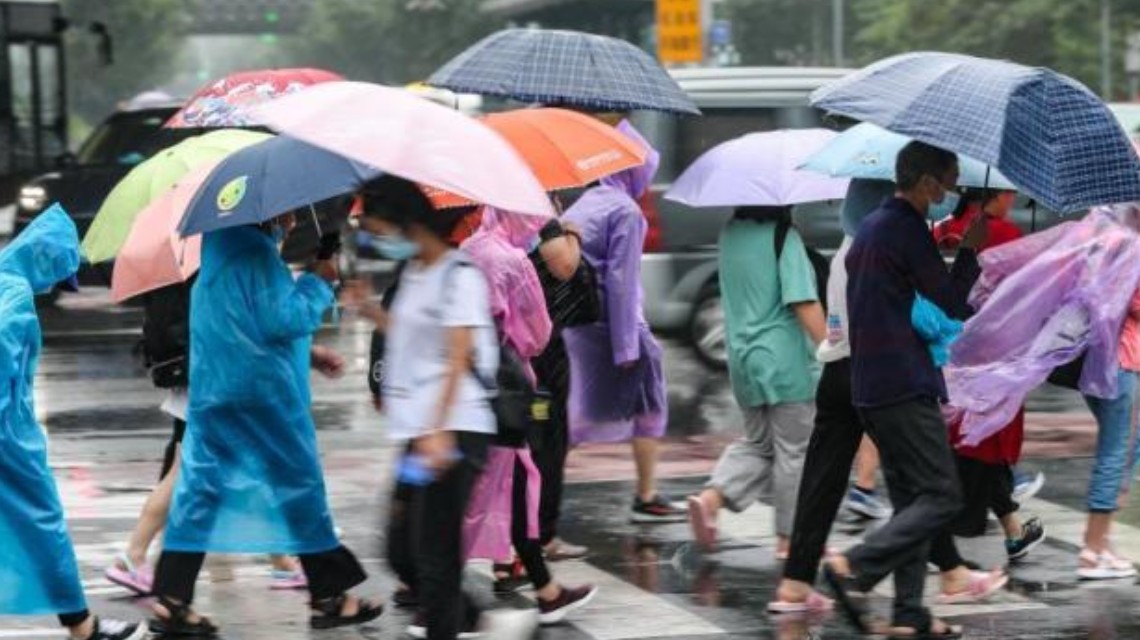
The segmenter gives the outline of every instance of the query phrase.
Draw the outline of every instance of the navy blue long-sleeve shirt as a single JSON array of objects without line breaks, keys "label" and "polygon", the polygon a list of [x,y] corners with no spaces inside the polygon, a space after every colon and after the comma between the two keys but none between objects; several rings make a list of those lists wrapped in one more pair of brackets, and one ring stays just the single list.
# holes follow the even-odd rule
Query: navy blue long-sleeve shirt
[{"label": "navy blue long-sleeve shirt", "polygon": [[863,221],[846,259],[848,282],[849,339],[852,349],[853,403],[860,408],[884,407],[922,397],[946,401],[946,386],[940,370],[934,364],[926,344],[912,327],[911,314],[917,293],[925,296],[954,318],[964,319],[972,313],[967,302],[968,294],[980,272],[975,251],[961,249],[952,270],[948,271],[923,216],[906,200],[893,198],[886,201]]}]

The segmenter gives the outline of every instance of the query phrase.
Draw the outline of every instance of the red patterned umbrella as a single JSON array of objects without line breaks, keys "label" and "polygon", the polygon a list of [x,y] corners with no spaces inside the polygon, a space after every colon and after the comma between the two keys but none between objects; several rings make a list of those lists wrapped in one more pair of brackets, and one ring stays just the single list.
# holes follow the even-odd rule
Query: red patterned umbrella
[{"label": "red patterned umbrella", "polygon": [[235,73],[204,86],[187,103],[165,126],[171,128],[210,128],[255,126],[259,124],[250,115],[252,108],[263,103],[320,83],[343,80],[343,76],[327,71],[310,68],[292,68],[249,71]]}]

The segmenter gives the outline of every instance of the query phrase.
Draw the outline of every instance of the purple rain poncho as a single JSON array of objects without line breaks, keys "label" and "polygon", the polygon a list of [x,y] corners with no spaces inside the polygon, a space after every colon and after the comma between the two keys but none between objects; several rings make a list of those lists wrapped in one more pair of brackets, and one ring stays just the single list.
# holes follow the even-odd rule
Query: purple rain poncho
[{"label": "purple rain poncho", "polygon": [[660,157],[628,123],[623,122],[619,129],[650,150],[646,164],[603,179],[602,184],[587,191],[562,218],[582,230],[582,254],[596,271],[602,305],[602,320],[590,325],[567,328],[563,333],[571,363],[571,384],[568,412],[572,443],[625,441],[635,437],[659,437],[664,434],[667,421],[667,401],[661,349],[652,335],[643,315],[640,264],[647,223],[636,199],[648,191]]},{"label": "purple rain poncho", "polygon": [[1053,369],[1086,354],[1080,385],[1083,394],[1103,398],[1115,397],[1119,338],[1130,301],[1140,282],[1140,240],[1131,221],[1137,220],[1137,205],[1121,205],[1093,210],[1083,221],[1069,223],[983,252],[979,258],[983,272],[971,295],[971,304],[980,311],[966,323],[963,333],[952,348],[951,363],[945,370],[953,418],[962,418],[963,443],[974,446],[1011,423],[1029,392],[1046,380]]},{"label": "purple rain poncho", "polygon": [[[552,323],[547,313],[543,291],[535,268],[524,252],[509,241],[512,222],[524,216],[505,214],[487,208],[480,229],[463,243],[462,249],[484,274],[489,284],[491,312],[496,326],[505,340],[526,361],[539,355],[546,347],[551,335]],[[484,471],[476,482],[464,520],[464,558],[502,561],[511,558],[512,505],[515,462],[519,461],[527,472],[527,536],[535,540],[539,535],[538,513],[541,491],[541,476],[527,447],[515,448],[491,446]],[[528,364],[528,372],[533,383],[535,377]]]}]

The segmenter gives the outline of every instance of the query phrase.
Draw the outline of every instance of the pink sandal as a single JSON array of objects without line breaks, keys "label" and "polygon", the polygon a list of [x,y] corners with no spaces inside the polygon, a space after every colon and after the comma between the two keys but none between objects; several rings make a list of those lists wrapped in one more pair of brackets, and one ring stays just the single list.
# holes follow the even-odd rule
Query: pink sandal
[{"label": "pink sandal", "polygon": [[1009,576],[1000,569],[996,569],[990,572],[972,571],[968,585],[964,590],[953,593],[941,593],[936,599],[936,603],[946,605],[977,603],[985,600],[1004,587],[1009,582]]},{"label": "pink sandal", "polygon": [[689,520],[696,543],[703,551],[711,551],[715,549],[717,538],[717,528],[715,521],[702,500],[697,496],[692,496],[687,499]]},{"label": "pink sandal", "polygon": [[134,592],[136,595],[145,596],[152,594],[153,582],[153,570],[146,564],[136,567],[126,555],[120,555],[112,565],[105,569],[104,574],[108,581]]},{"label": "pink sandal", "polygon": [[810,592],[805,600],[797,602],[780,600],[769,602],[767,606],[768,612],[774,614],[819,613],[831,611],[834,607],[834,601],[813,590]]}]

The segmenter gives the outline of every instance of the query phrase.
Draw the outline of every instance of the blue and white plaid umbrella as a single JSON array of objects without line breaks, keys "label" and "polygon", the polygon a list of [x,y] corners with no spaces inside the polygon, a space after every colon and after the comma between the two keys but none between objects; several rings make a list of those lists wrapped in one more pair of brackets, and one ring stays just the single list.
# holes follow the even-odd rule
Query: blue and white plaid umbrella
[{"label": "blue and white plaid umbrella", "polygon": [[882,60],[814,92],[811,104],[827,111],[876,124],[894,132],[936,145],[996,167],[1025,193],[1053,211],[1072,212],[1103,204],[1140,201],[1140,161],[1125,133],[1104,103],[1077,81],[1047,69],[1028,67],[1007,62],[946,53],[910,53]]},{"label": "blue and white plaid umbrella", "polygon": [[[897,155],[912,139],[883,129],[875,124],[863,122],[841,133],[807,159],[799,168],[836,177],[859,178],[894,182]],[[1017,187],[997,170],[967,156],[960,155],[958,186],[1016,191]]]},{"label": "blue and white plaid umbrella", "polygon": [[700,111],[688,96],[654,58],[628,42],[610,37],[571,31],[531,29],[507,29],[491,35],[472,46],[432,74],[427,84],[461,93],[473,93],[510,98],[521,102],[609,111],[647,110],[699,115]]}]

